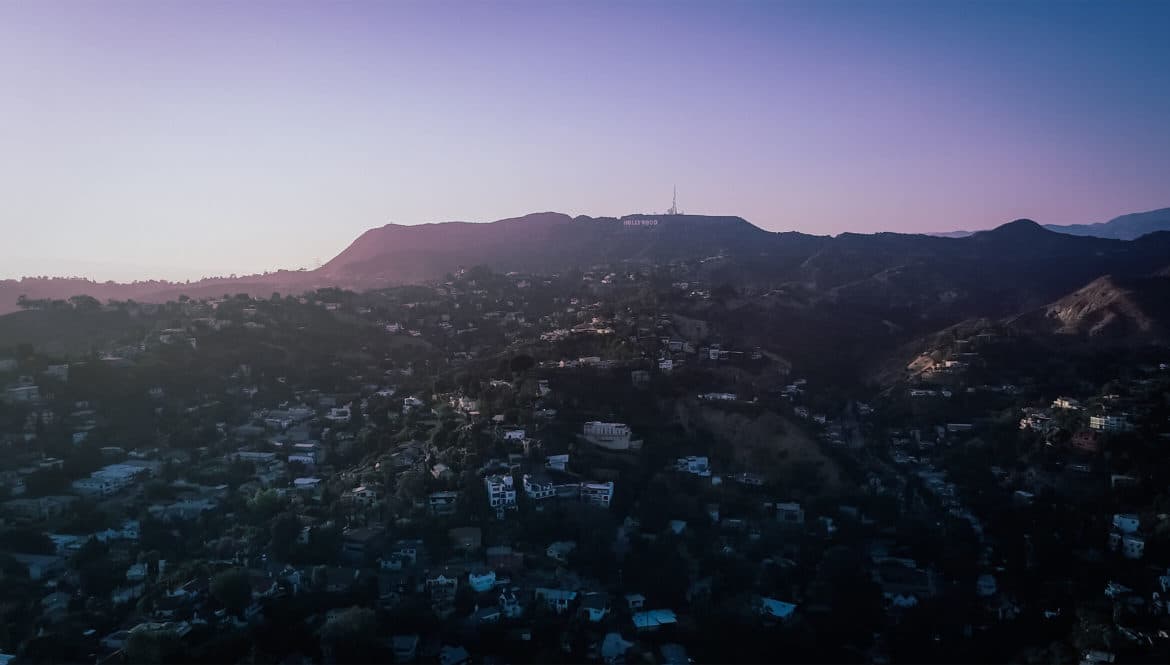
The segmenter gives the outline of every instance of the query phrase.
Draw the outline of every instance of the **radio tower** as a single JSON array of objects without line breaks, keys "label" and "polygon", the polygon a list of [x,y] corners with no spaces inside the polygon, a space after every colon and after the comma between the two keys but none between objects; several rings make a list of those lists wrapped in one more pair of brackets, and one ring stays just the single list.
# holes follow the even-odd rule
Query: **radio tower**
[{"label": "radio tower", "polygon": [[674,186],[673,194],[672,205],[667,212],[668,215],[678,215],[682,214],[677,207],[677,186]]}]

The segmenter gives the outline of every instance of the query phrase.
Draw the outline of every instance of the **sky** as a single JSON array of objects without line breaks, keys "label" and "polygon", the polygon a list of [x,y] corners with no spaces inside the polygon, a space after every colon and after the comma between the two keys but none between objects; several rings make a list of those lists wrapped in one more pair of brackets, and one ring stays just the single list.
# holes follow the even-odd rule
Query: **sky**
[{"label": "sky", "polygon": [[595,216],[663,211],[677,185],[679,207],[689,213],[739,215],[764,228],[826,234],[881,231],[922,232],[988,228],[1023,216],[1051,224],[1088,223],[1170,204],[1170,3],[939,1],[515,2],[236,2],[0,0],[0,278],[28,275],[82,275],[99,279],[184,279],[314,266],[331,258],[366,229],[391,223],[492,220],[548,210]]}]

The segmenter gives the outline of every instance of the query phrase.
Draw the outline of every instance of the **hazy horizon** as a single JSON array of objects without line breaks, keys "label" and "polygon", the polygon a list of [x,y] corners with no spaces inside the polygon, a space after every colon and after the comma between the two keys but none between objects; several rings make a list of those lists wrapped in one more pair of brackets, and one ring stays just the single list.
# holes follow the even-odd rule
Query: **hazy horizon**
[{"label": "hazy horizon", "polygon": [[1170,46],[1164,38],[1170,4],[909,2],[665,3],[151,3],[11,2],[0,5],[0,83],[6,91],[0,142],[0,208],[6,239],[0,248],[0,279],[32,275],[81,275],[101,280],[185,279],[314,266],[331,258],[365,230],[382,224],[495,220],[545,210],[601,217],[664,210],[677,184],[680,207],[690,213],[738,215],[763,228],[820,234],[976,230],[1024,217],[1046,224],[1083,224],[1170,205],[1170,135],[1163,126],[1170,115]]}]

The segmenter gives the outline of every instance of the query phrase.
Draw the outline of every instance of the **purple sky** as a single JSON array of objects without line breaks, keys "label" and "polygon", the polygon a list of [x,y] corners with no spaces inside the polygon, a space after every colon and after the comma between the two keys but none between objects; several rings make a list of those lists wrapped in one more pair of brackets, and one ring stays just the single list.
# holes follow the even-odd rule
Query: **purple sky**
[{"label": "purple sky", "polygon": [[332,257],[365,229],[389,222],[486,221],[545,209],[598,216],[664,210],[677,183],[681,208],[693,213],[738,214],[767,229],[819,233],[977,229],[1026,216],[1045,223],[1085,223],[1170,204],[1170,3],[996,2],[372,2],[3,2],[0,11],[0,275],[83,274],[100,278],[184,278],[303,266]]}]

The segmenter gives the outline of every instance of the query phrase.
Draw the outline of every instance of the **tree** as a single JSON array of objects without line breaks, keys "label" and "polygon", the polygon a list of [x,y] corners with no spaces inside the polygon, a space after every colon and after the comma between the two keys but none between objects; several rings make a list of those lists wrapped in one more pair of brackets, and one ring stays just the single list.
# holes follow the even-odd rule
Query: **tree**
[{"label": "tree", "polygon": [[535,367],[536,363],[535,359],[531,356],[526,354],[520,354],[513,357],[509,363],[509,367],[512,372],[518,374],[522,374]]},{"label": "tree", "polygon": [[378,625],[376,614],[372,609],[354,606],[344,611],[328,621],[322,628],[321,633],[322,645],[327,654],[331,654],[333,662],[340,663],[376,662],[376,637]]},{"label": "tree", "polygon": [[248,501],[248,506],[256,520],[262,523],[270,520],[276,516],[283,508],[283,500],[275,490],[269,489],[265,490],[258,490],[254,496]]},{"label": "tree", "polygon": [[141,626],[130,631],[125,644],[124,651],[127,661],[131,663],[145,663],[180,662],[183,650],[181,639],[174,630],[167,628],[153,628]]},{"label": "tree", "polygon": [[295,513],[283,512],[273,519],[271,525],[270,548],[274,556],[278,559],[286,559],[290,552],[301,529],[300,521]]},{"label": "tree", "polygon": [[210,585],[210,591],[213,597],[222,604],[228,612],[238,615],[246,608],[251,601],[252,594],[250,581],[247,571],[241,568],[231,568],[215,575],[212,579]]}]

